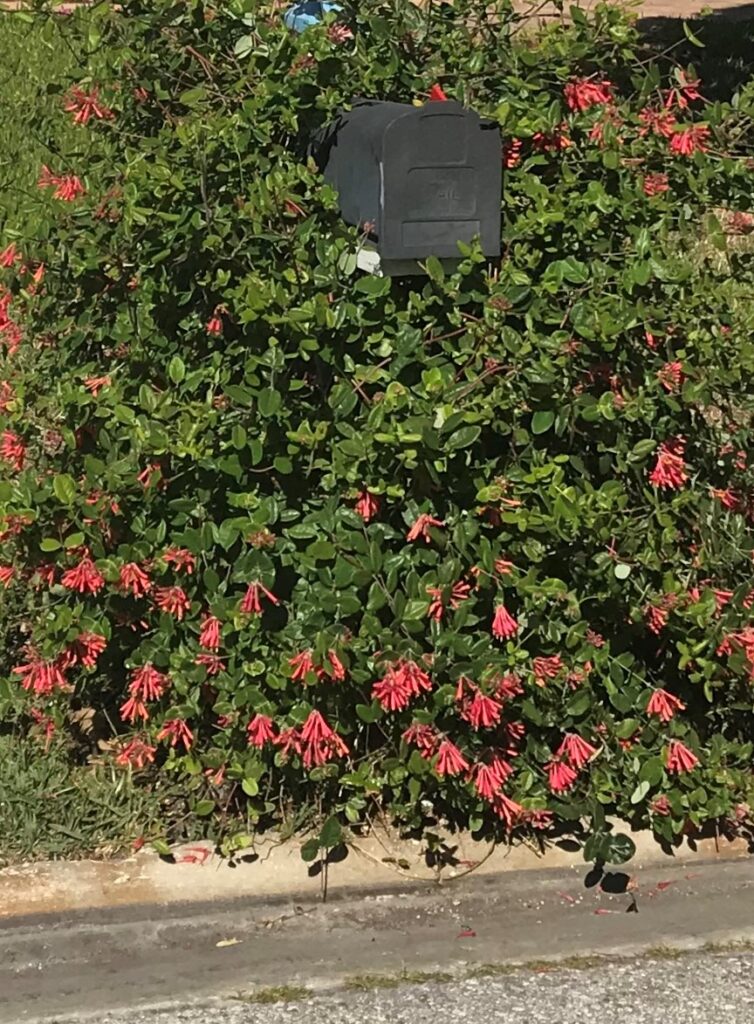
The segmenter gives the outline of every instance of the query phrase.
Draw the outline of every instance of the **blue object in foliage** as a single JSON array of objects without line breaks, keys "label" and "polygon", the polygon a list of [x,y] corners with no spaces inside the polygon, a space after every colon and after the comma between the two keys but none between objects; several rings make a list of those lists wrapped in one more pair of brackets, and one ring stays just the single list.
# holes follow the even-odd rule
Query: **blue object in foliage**
[{"label": "blue object in foliage", "polygon": [[341,5],[327,0],[300,0],[285,12],[283,19],[286,27],[298,33],[302,32],[320,22],[326,14],[332,11],[338,12],[342,10]]}]

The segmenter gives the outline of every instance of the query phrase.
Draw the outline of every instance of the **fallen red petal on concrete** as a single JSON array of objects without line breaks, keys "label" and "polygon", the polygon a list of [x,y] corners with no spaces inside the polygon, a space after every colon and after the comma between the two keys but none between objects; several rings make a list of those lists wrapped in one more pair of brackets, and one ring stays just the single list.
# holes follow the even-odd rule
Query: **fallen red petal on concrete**
[{"label": "fallen red petal on concrete", "polygon": [[564,892],[558,892],[558,896],[565,901],[571,904],[576,904],[576,899],[569,894]]},{"label": "fallen red petal on concrete", "polygon": [[204,847],[193,846],[185,848],[185,852],[175,858],[175,863],[181,863],[198,864],[203,865],[211,855],[211,850]]},{"label": "fallen red petal on concrete", "polygon": [[610,914],[617,913],[617,911],[610,910],[606,908],[597,908],[592,912],[596,915],[605,915]]},{"label": "fallen red petal on concrete", "polygon": [[665,890],[674,884],[674,880],[668,880],[666,881],[661,881],[657,883],[656,888],[658,890],[663,891]]},{"label": "fallen red petal on concrete", "polygon": [[476,932],[472,929],[467,928],[460,931],[457,937],[458,939],[471,938],[476,937]]}]

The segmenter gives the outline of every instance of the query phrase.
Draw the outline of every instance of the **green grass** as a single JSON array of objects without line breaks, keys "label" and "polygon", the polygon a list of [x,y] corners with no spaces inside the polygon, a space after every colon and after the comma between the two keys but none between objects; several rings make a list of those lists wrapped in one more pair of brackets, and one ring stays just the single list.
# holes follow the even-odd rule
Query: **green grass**
[{"label": "green grass", "polygon": [[0,735],[0,865],[22,860],[52,859],[113,854],[126,847],[138,836],[160,834],[161,799],[149,788],[137,787],[127,772],[103,767],[72,764],[69,750],[54,744],[46,754],[39,739]]},{"label": "green grass", "polygon": [[236,995],[234,999],[243,1003],[260,1005],[277,1003],[298,1002],[309,998],[312,993],[306,988],[287,985],[260,989],[253,992]]}]

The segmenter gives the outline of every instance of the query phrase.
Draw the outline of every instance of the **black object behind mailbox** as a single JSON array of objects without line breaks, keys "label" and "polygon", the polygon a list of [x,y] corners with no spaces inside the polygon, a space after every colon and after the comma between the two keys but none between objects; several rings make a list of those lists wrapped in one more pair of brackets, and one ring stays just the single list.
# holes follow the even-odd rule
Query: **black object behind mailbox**
[{"label": "black object behind mailbox", "polygon": [[383,260],[419,260],[432,255],[442,258],[459,258],[458,241],[468,243],[478,236],[485,256],[500,255],[502,165],[499,127],[452,101],[432,102],[420,107],[382,101],[354,100],[352,109],[342,113],[323,138],[316,157],[326,180],[338,190],[341,214],[346,222],[368,229]]}]

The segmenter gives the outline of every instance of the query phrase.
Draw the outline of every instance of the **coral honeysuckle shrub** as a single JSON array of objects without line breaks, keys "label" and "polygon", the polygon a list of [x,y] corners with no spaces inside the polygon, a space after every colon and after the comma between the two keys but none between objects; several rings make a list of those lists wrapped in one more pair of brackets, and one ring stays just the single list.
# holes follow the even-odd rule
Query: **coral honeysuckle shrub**
[{"label": "coral honeysuckle shrub", "polygon": [[[754,86],[741,89],[732,105],[710,100],[692,68],[636,59],[637,37],[625,15],[610,7],[529,39],[506,3],[466,0],[424,11],[403,0],[366,0],[298,36],[285,29],[277,4],[152,0],[98,8],[68,31],[81,56],[76,78],[57,83],[61,122],[80,135],[63,164],[50,152],[19,230],[2,238],[1,531],[5,644],[0,715],[41,736],[65,735],[76,709],[94,708],[103,755],[150,783],[159,772],[177,773],[209,828],[231,833],[244,814],[255,828],[310,811],[360,825],[382,811],[412,831],[444,822],[499,836],[582,825],[592,832],[587,855],[619,860],[632,846],[605,833],[605,814],[615,814],[668,840],[713,821],[733,829],[747,820],[751,788],[754,656],[752,382],[751,132]],[[361,274],[354,258],[364,236],[344,225],[308,151],[308,139],[356,94],[413,103],[457,99],[500,122],[504,140],[503,259],[493,268],[472,245],[452,273],[430,258],[424,276],[390,280]]]}]

